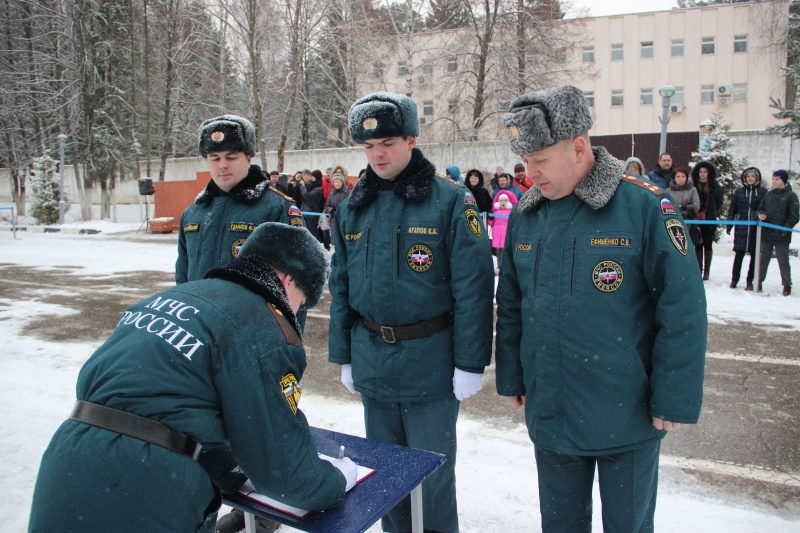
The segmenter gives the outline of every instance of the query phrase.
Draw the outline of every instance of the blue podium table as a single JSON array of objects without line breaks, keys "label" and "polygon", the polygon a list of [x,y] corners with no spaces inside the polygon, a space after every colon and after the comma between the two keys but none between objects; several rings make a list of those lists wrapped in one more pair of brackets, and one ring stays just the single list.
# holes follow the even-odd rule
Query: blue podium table
[{"label": "blue podium table", "polygon": [[345,446],[345,455],[361,466],[377,469],[375,473],[350,490],[339,507],[323,512],[313,512],[301,520],[253,501],[240,494],[226,496],[224,503],[244,511],[248,533],[255,531],[253,514],[271,519],[303,531],[319,533],[362,533],[368,529],[406,496],[411,494],[412,526],[413,533],[423,533],[421,483],[446,461],[446,457],[440,454],[376,441],[313,427],[311,431],[319,452],[334,457],[338,456],[340,446]]}]

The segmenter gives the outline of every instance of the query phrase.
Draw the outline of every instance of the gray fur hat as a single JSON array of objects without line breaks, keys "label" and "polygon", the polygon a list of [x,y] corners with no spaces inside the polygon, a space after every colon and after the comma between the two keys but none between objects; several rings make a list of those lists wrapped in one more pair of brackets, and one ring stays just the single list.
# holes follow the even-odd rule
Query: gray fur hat
[{"label": "gray fur hat", "polygon": [[591,113],[581,90],[573,86],[564,86],[553,89],[536,91],[519,97],[512,102],[509,112],[503,119],[503,125],[508,129],[511,151],[520,156],[545,149],[561,141],[572,138],[589,130],[592,126]]},{"label": "gray fur hat", "polygon": [[234,115],[224,115],[203,121],[198,132],[198,146],[201,157],[206,157],[207,153],[223,151],[243,152],[251,156],[255,155],[256,147],[256,134],[254,125],[248,120],[240,116]]},{"label": "gray fur hat", "polygon": [[348,120],[350,135],[354,142],[359,143],[372,139],[400,136],[419,136],[419,124],[417,107],[416,103],[405,95],[383,92],[376,92],[361,98],[350,107]]},{"label": "gray fur hat", "polygon": [[320,301],[329,273],[329,263],[328,256],[319,242],[305,227],[296,226],[275,222],[267,222],[261,224],[254,230],[241,247],[238,257],[255,257],[275,268],[291,275],[306,297],[305,309],[313,307]]}]

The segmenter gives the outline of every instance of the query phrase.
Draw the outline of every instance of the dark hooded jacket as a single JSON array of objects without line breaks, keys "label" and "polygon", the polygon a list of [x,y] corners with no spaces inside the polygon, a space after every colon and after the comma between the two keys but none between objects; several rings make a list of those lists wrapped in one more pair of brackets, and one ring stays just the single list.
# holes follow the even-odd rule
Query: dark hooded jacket
[{"label": "dark hooded jacket", "polygon": [[[798,222],[800,218],[798,197],[788,183],[783,189],[772,189],[767,192],[758,207],[759,212],[767,213],[767,217],[764,222],[792,229]],[[792,236],[792,232],[769,228],[762,228],[763,240],[776,244],[790,244]]]},{"label": "dark hooded jacket", "polygon": [[[755,167],[749,167],[742,172],[740,179],[742,186],[736,189],[733,194],[727,215],[727,220],[738,221],[757,221],[758,207],[759,203],[764,197],[767,191],[762,185],[762,176],[760,170]],[[757,228],[753,226],[737,225],[734,229],[734,252],[741,252],[754,253],[755,249]],[[755,171],[758,179],[754,185],[747,184],[746,174],[751,171]]]},{"label": "dark hooded jacket", "polygon": [[[479,212],[490,212],[492,208],[492,201],[490,193],[484,186],[484,176],[478,169],[472,169],[467,172],[467,176],[465,179],[465,184],[475,198]],[[473,187],[470,183],[470,177],[473,173],[478,176],[479,180],[477,186]]]},{"label": "dark hooded jacket", "polygon": [[[694,167],[691,172],[691,176],[698,193],[700,200],[700,212],[704,214],[706,220],[714,220],[718,219],[719,212],[722,208],[723,200],[723,195],[722,190],[717,181],[717,172],[715,167],[711,162],[705,161],[700,161]],[[700,168],[708,168],[708,178],[709,190],[705,189],[700,181],[699,172]],[[698,218],[703,219],[699,215]]]}]

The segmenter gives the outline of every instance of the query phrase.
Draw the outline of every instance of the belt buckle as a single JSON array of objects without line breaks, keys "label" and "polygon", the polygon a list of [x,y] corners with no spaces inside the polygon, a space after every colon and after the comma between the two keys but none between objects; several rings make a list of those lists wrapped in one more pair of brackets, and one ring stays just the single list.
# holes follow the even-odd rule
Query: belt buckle
[{"label": "belt buckle", "polygon": [[380,326],[381,335],[386,342],[392,344],[396,342],[396,339],[394,333],[393,328],[388,326]]}]

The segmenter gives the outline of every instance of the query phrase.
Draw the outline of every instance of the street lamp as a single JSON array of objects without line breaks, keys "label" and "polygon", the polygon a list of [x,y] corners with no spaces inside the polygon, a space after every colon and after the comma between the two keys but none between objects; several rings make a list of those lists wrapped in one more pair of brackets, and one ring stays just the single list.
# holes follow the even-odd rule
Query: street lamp
[{"label": "street lamp", "polygon": [[59,194],[59,225],[64,223],[65,206],[66,208],[64,197],[64,176],[65,154],[65,144],[68,137],[62,133],[57,136],[59,142],[60,160],[60,171]]},{"label": "street lamp", "polygon": [[659,93],[662,98],[662,115],[659,119],[662,125],[661,132],[659,150],[659,156],[665,152],[666,152],[666,146],[667,126],[670,120],[669,112],[670,110],[670,99],[676,92],[675,88],[670,85],[666,84],[659,87]]}]

